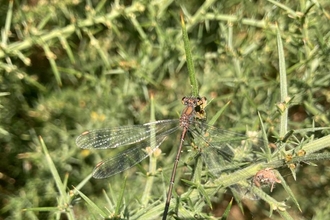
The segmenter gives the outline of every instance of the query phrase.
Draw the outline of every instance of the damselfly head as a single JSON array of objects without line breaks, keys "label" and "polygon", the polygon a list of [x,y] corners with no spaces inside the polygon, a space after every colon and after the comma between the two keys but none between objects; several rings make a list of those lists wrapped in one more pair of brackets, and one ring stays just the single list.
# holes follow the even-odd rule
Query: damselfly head
[{"label": "damselfly head", "polygon": [[206,97],[186,97],[186,96],[182,98],[182,104],[187,105],[191,104],[192,105],[196,106],[200,106],[203,110],[206,105],[207,100]]}]

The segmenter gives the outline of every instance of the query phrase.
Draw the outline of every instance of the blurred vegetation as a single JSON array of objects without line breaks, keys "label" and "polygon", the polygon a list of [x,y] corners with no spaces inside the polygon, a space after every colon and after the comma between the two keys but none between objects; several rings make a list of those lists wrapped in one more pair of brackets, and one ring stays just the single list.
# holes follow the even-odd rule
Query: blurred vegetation
[{"label": "blurred vegetation", "polygon": [[[150,122],[151,94],[154,98],[155,119],[178,118],[182,109],[181,98],[192,94],[187,71],[180,22],[180,10],[184,12],[198,82],[200,87],[200,95],[208,98],[207,114],[210,119],[230,100],[229,104],[214,126],[239,132],[250,130],[260,130],[259,111],[270,143],[284,137],[280,132],[281,103],[279,56],[277,38],[277,25],[280,30],[284,49],[288,94],[291,99],[285,106],[288,111],[288,130],[295,130],[329,126],[330,90],[330,4],[327,0],[313,1],[193,1],[106,1],[1,1],[0,2],[1,41],[0,54],[0,177],[1,219],[98,219],[101,215],[76,194],[71,195],[75,186],[105,213],[115,213],[126,219],[140,211],[156,219],[161,215],[162,210],[153,211],[153,207],[162,207],[176,150],[179,135],[167,140],[161,148],[163,154],[158,160],[158,167],[164,171],[157,174],[149,198],[142,201],[146,177],[141,170],[148,168],[148,160],[122,174],[103,180],[87,179],[96,163],[116,153],[116,151],[87,151],[76,148],[75,139],[83,130]],[[317,166],[307,163],[297,164],[297,182],[292,178],[290,170],[285,166],[280,171],[290,186],[301,208],[301,213],[291,201],[288,211],[293,219],[327,219],[330,215],[329,160],[315,162]],[[262,201],[256,202],[246,201],[244,207],[244,217],[238,209],[238,205],[234,202],[229,219],[268,219],[270,207]],[[226,195],[212,200],[213,210],[202,204],[195,216],[222,216],[231,196]],[[318,139],[328,134],[325,130],[298,134],[288,138],[293,142],[305,144],[306,140]],[[173,198],[187,190],[188,186],[181,179],[186,171],[181,164]],[[282,201],[288,197],[279,183],[271,195]],[[54,176],[55,169],[62,181],[64,196],[59,189],[59,179]],[[46,145],[52,162],[44,151]],[[183,151],[182,162],[188,159]],[[36,207],[35,211],[21,211]],[[280,218],[277,212],[271,218]],[[123,200],[119,198],[124,189]],[[186,213],[179,213],[183,219]]]}]

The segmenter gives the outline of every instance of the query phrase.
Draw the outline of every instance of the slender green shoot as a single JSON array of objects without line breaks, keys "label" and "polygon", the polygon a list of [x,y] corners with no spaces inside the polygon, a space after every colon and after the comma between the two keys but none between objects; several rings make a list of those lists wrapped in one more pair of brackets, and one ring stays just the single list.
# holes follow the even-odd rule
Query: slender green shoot
[{"label": "slender green shoot", "polygon": [[181,12],[181,21],[182,33],[184,44],[184,45],[186,56],[187,67],[188,69],[190,81],[192,88],[192,95],[196,97],[199,96],[199,92],[197,78],[196,80],[194,65],[192,56],[191,51],[188,34],[186,29],[186,25],[185,25],[183,12]]},{"label": "slender green shoot", "polygon": [[280,31],[279,27],[277,30],[277,42],[279,58],[279,67],[280,81],[280,85],[281,103],[279,104],[279,108],[281,112],[280,125],[280,137],[284,137],[287,133],[288,121],[288,106],[287,104],[289,103],[290,99],[288,96],[287,86],[288,88],[286,73],[285,57],[284,52]]}]

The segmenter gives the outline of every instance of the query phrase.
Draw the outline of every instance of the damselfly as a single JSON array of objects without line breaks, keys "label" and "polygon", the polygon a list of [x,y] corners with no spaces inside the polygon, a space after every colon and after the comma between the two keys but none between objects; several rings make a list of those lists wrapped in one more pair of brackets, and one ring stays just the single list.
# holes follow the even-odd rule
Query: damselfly
[{"label": "damselfly", "polygon": [[[206,98],[194,97],[183,97],[182,102],[185,106],[179,119],[169,120],[161,120],[140,125],[124,126],[116,128],[92,130],[83,132],[76,140],[76,144],[81,148],[86,149],[101,149],[116,148],[132,145],[127,149],[112,157],[97,164],[93,172],[93,177],[99,179],[106,178],[130,168],[149,156],[161,145],[170,134],[181,128],[181,132],[180,141],[171,176],[163,216],[163,220],[167,219],[167,214],[169,209],[176,172],[181,153],[187,135],[190,139],[199,150],[211,173],[217,174],[226,169],[225,162],[236,156],[234,152],[237,147],[244,149],[260,143],[255,143],[256,139],[223,130],[210,126],[205,123],[206,119],[205,109],[206,103]],[[243,157],[250,157],[247,155],[241,150]],[[146,150],[147,147],[151,147],[151,150]]]}]

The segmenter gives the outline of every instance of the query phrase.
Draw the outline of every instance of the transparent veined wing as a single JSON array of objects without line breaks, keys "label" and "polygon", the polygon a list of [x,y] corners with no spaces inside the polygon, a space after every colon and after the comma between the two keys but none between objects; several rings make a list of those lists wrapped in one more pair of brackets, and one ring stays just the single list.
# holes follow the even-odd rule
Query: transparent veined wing
[{"label": "transparent veined wing", "polygon": [[[115,156],[98,163],[93,172],[93,177],[98,179],[110,177],[111,176],[124,171],[132,167],[146,158],[156,150],[163,142],[166,138],[168,134],[164,135],[160,134],[162,135],[157,135],[155,139],[148,140],[144,140],[133,146],[119,153]],[[153,146],[153,148],[149,148],[147,151],[147,147],[150,147]]]},{"label": "transparent veined wing", "polygon": [[[254,155],[252,149],[263,147],[265,145],[263,141],[259,138],[257,138],[255,133],[252,133],[252,135],[246,135],[233,132],[226,130],[221,129],[211,126],[199,121],[197,121],[190,126],[189,130],[192,134],[194,140],[194,144],[199,148],[206,166],[207,164],[208,171],[217,176],[221,174],[224,170],[234,170],[243,166],[246,162],[254,160]],[[237,163],[231,163],[234,159]]]},{"label": "transparent veined wing", "polygon": [[76,145],[81,148],[86,149],[100,149],[117,148],[117,147],[129,145],[140,142],[144,140],[149,139],[152,134],[155,134],[155,136],[173,132],[173,128],[177,128],[179,125],[179,120],[159,120],[159,121],[147,123],[142,125],[136,125],[117,127],[119,128],[99,129],[91,130],[83,132],[76,140]]},{"label": "transparent veined wing", "polygon": [[[193,137],[194,143],[198,148],[207,167],[207,171],[217,179],[223,172],[230,171],[226,175],[231,175],[234,171],[236,178],[238,173],[243,173],[244,169],[243,168],[255,161],[255,150],[260,150],[261,148],[268,147],[266,143],[261,139],[257,137],[258,133],[256,132],[249,132],[246,134],[241,134],[221,129],[211,126],[197,120],[190,128],[190,131]],[[243,179],[244,177],[238,178],[238,182],[228,187],[232,192],[232,193],[240,198],[246,198],[252,200],[256,200],[260,199],[259,194],[263,193],[253,185],[251,179]]]},{"label": "transparent veined wing", "polygon": [[[93,172],[93,177],[98,179],[102,178],[106,178],[126,170],[140,162],[151,154],[161,145],[168,135],[174,132],[180,128],[179,124],[179,120],[162,120],[160,121],[152,122],[141,125],[126,126],[109,129],[99,129],[87,131],[83,133],[77,138],[76,143],[80,148],[87,149],[99,149],[118,148],[122,146],[127,146],[128,148],[115,156],[98,163]],[[146,150],[148,146],[150,150]]]}]

